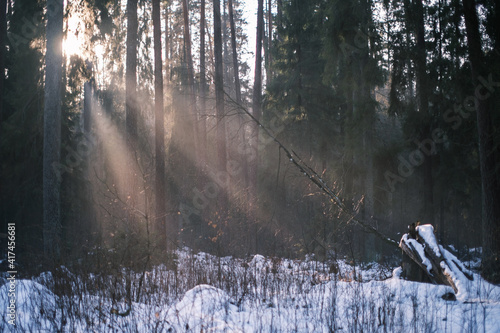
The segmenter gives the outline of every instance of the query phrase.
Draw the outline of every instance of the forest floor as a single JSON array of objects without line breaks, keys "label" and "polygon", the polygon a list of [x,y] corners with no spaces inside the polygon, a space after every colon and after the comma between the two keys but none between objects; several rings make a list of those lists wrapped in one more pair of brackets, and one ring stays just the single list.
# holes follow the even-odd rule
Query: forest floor
[{"label": "forest floor", "polygon": [[[345,260],[319,262],[310,257],[302,261],[256,255],[246,260],[229,257],[219,257],[184,249],[177,252],[175,270],[161,265],[146,271],[134,273],[124,269],[119,274],[101,273],[76,274],[64,267],[53,273],[44,273],[30,279],[16,280],[16,294],[15,327],[10,323],[9,308],[11,285],[3,279],[4,284],[0,289],[0,331],[5,332],[212,332],[494,332],[500,332],[500,287],[488,283],[475,274],[467,289],[467,297],[450,297],[453,292],[451,287],[406,281],[400,278],[401,268],[392,269],[375,263],[356,267]],[[131,283],[132,303],[127,300],[127,277]]]}]

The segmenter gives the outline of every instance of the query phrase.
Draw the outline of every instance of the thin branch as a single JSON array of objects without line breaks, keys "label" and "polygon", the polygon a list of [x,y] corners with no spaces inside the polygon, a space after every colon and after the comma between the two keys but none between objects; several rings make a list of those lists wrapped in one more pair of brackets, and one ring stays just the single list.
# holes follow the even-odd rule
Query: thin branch
[{"label": "thin branch", "polygon": [[98,176],[97,172],[94,167],[94,169],[95,177],[102,183],[105,185],[109,192],[115,195],[117,200],[123,204],[127,209],[131,209],[132,208],[132,211],[136,213],[135,214],[144,218],[146,218],[146,213],[141,211],[138,209],[134,207],[132,207],[120,197],[116,189],[111,189],[106,181],[105,181]]},{"label": "thin branch", "polygon": [[283,151],[293,165],[331,199],[331,202],[335,204],[339,209],[349,217],[349,221],[354,222],[362,227],[367,232],[374,234],[386,243],[399,249],[399,243],[378,231],[378,229],[371,225],[366,221],[361,220],[355,217],[357,214],[348,209],[336,193],[313,168],[308,165],[292,150],[290,150],[284,145],[257,119],[243,106],[237,103],[226,93],[227,98],[235,105],[238,105],[240,110],[244,112],[253,121],[261,128],[263,132],[271,138]]}]

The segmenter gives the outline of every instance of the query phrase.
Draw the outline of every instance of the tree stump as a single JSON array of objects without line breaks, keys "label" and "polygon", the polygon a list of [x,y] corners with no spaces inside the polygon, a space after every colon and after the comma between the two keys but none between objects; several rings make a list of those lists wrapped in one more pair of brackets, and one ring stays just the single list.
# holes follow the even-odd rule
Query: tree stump
[{"label": "tree stump", "polygon": [[410,280],[421,282],[428,282],[451,286],[456,293],[465,292],[465,281],[469,280],[473,281],[473,276],[455,256],[438,244],[434,232],[433,226],[429,224],[417,226],[413,223],[409,228],[409,233],[403,235],[398,246],[403,250],[404,256],[402,268],[405,277]]}]

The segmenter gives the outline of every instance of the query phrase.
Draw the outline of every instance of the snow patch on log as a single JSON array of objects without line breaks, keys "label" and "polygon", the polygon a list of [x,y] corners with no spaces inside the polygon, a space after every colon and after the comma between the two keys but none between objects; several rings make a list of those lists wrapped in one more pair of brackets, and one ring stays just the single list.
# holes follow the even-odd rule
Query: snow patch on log
[{"label": "snow patch on log", "polygon": [[440,247],[441,251],[443,255],[444,260],[440,264],[443,270],[446,274],[450,276],[457,289],[457,299],[461,301],[465,301],[469,299],[469,291],[471,288],[471,281],[474,281],[473,275],[470,271],[466,269],[462,262],[458,258],[448,251],[441,246]]},{"label": "snow patch on log", "polygon": [[432,276],[433,276],[432,271],[431,273],[432,268],[432,264],[425,254],[424,246],[421,244],[415,239],[410,238],[408,234],[404,234],[400,242],[404,242],[406,246],[414,251],[416,251],[421,262],[427,269],[427,273]]},{"label": "snow patch on log", "polygon": [[434,253],[437,257],[441,257],[441,254],[438,246],[437,241],[434,235],[434,227],[430,224],[426,224],[424,225],[420,225],[416,227],[416,230],[418,234],[424,241],[425,246],[429,247]]}]

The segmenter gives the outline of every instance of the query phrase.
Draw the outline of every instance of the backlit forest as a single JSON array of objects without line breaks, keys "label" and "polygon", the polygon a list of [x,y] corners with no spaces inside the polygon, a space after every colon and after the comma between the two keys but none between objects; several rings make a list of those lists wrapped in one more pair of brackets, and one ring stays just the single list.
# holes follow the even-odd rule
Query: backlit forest
[{"label": "backlit forest", "polygon": [[[500,110],[500,3],[493,0],[353,0],[167,0],[80,0],[0,0],[0,219],[4,236],[9,222],[16,225],[16,259],[26,275],[54,265],[84,263],[97,269],[107,267],[140,269],[158,264],[175,265],[175,250],[186,247],[220,256],[242,257],[257,254],[287,258],[347,258],[353,262],[395,263],[401,258],[396,245],[411,223],[433,224],[440,243],[452,245],[458,256],[466,256],[471,248],[481,248],[482,275],[493,281],[500,281]],[[2,253],[7,254],[6,237],[1,238]]]}]

